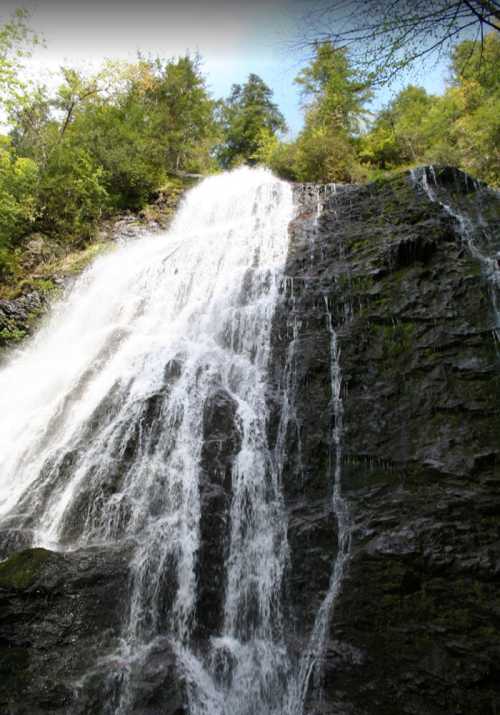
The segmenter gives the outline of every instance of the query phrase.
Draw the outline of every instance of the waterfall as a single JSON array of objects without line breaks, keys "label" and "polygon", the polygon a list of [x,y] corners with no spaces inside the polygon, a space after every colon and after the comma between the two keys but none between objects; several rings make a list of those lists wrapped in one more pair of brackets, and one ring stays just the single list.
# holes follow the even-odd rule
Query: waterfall
[{"label": "waterfall", "polygon": [[[421,187],[431,202],[439,204],[445,212],[456,222],[459,234],[466,246],[469,253],[480,265],[482,274],[486,282],[495,324],[493,328],[493,333],[498,347],[500,340],[500,246],[497,237],[489,236],[484,236],[486,223],[481,213],[480,199],[483,192],[492,192],[489,188],[465,174],[455,174],[455,180],[462,180],[466,192],[472,191],[475,198],[479,196],[479,200],[474,202],[474,209],[477,215],[474,221],[467,213],[463,211],[459,205],[453,206],[446,202],[441,200],[439,182],[433,165],[410,170],[411,178],[414,185]],[[489,255],[481,244],[484,241],[490,249],[496,249],[497,255]]]},{"label": "waterfall", "polygon": [[[267,443],[267,370],[270,354],[272,320],[281,289],[288,244],[288,225],[293,213],[292,188],[263,169],[244,169],[207,179],[189,192],[169,232],[129,243],[100,258],[76,282],[35,338],[15,354],[0,373],[0,404],[5,418],[0,425],[0,517],[4,527],[27,530],[34,545],[70,550],[86,546],[128,544],[133,551],[130,576],[129,611],[124,617],[121,651],[110,657],[124,669],[117,681],[116,705],[106,711],[122,714],[134,711],[136,674],[159,638],[168,638],[186,683],[190,715],[261,715],[282,713],[290,664],[285,643],[281,596],[287,553],[286,518],[276,465]],[[202,455],[207,406],[215,395],[222,395],[233,410],[233,426],[239,442],[231,466],[231,494],[225,551],[222,624],[201,649],[195,646],[198,588],[196,567],[200,549]]]}]

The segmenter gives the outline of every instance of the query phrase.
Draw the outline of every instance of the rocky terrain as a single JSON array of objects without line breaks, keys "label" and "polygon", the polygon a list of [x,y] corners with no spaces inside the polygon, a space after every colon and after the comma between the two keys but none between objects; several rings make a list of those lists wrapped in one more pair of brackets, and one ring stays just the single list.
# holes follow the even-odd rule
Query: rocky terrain
[{"label": "rocky terrain", "polygon": [[[341,454],[341,484],[350,515],[351,539],[346,571],[328,625],[327,639],[308,687],[305,714],[318,715],[497,715],[500,701],[500,360],[498,351],[495,274],[470,251],[469,239],[488,257],[500,248],[498,197],[451,168],[437,171],[436,201],[407,173],[364,186],[297,187],[298,216],[292,223],[283,299],[273,325],[269,437],[272,446],[284,438],[282,481],[288,518],[289,564],[284,591],[290,647],[298,659],[306,651],[317,614],[329,590],[338,544],[337,521],[332,505],[335,459]],[[123,677],[120,663],[106,661],[119,637],[127,570],[127,550],[91,549],[67,554],[27,548],[22,535],[3,532],[4,560],[0,565],[0,712],[11,715],[115,712],[113,679]],[[203,469],[198,637],[200,645],[220,624],[226,516],[231,495],[230,465],[239,445],[234,425],[234,406],[222,393],[205,406]],[[155,643],[145,672],[141,699],[134,705],[136,715],[181,715],[186,712],[183,688],[167,643]],[[332,326],[336,332],[343,415],[332,407]],[[472,218],[475,236],[464,236],[463,227],[439,201]],[[333,428],[339,428],[342,450],[333,449]],[[318,195],[324,208],[318,218]]]}]

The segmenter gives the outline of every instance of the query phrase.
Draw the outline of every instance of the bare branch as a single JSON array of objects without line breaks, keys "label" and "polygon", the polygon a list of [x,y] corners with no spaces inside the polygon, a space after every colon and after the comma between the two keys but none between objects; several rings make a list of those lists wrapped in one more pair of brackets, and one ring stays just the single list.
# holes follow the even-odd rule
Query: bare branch
[{"label": "bare branch", "polygon": [[491,31],[500,31],[500,0],[406,0],[366,0],[357,4],[343,0],[318,1],[303,24],[309,28],[298,45],[304,49],[325,42],[332,42],[336,47],[349,49],[353,60],[359,69],[369,73],[379,85],[386,82],[421,58],[439,57],[475,26],[483,43],[486,27]]}]

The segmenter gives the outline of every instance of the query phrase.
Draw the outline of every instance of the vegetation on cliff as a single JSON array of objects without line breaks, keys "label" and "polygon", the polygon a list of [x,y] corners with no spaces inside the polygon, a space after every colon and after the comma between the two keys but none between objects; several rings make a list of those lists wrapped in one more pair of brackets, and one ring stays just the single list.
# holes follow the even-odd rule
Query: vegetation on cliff
[{"label": "vegetation on cliff", "polygon": [[[60,85],[54,90],[23,81],[23,61],[39,38],[29,29],[26,13],[20,11],[0,30],[0,107],[6,122],[4,135],[0,137],[0,298],[9,298],[27,283],[52,277],[47,267],[71,253],[85,251],[98,236],[101,223],[124,211],[140,212],[159,197],[169,197],[171,207],[191,176],[204,175],[244,163],[266,165],[285,179],[309,182],[362,182],[398,169],[425,163],[455,164],[496,187],[500,184],[500,85],[497,71],[500,58],[500,34],[492,29],[481,45],[469,40],[461,42],[452,50],[449,87],[442,96],[429,95],[422,87],[408,86],[375,116],[368,110],[377,78],[361,71],[350,50],[335,46],[330,39],[317,43],[310,63],[299,72],[295,80],[302,93],[305,126],[294,140],[284,140],[285,120],[274,100],[272,90],[254,73],[243,85],[235,84],[226,100],[215,100],[209,92],[199,57],[187,55],[169,60],[140,56],[135,63],[109,61],[91,75],[69,66],[62,68]],[[37,261],[33,260],[33,238],[44,243]],[[79,256],[69,262],[79,265]]]}]

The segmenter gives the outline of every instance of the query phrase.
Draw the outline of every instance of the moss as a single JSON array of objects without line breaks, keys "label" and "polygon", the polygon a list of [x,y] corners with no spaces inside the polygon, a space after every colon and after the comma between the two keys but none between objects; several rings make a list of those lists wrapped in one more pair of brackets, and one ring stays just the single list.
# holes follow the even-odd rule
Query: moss
[{"label": "moss", "polygon": [[42,278],[34,277],[23,278],[16,286],[11,288],[9,292],[4,292],[3,297],[9,300],[15,299],[28,292],[35,291],[44,295],[49,296],[57,292],[59,288],[51,277],[46,276]]},{"label": "moss", "polygon": [[100,241],[90,244],[85,249],[75,252],[70,253],[60,260],[56,262],[46,265],[44,272],[47,275],[56,273],[68,276],[76,275],[83,271],[96,257],[106,252],[116,248],[115,244]]},{"label": "moss", "polygon": [[42,548],[35,548],[22,551],[15,554],[8,559],[0,564],[0,588],[22,590],[27,588],[35,582],[40,573],[42,567],[52,555],[50,551]]},{"label": "moss", "polygon": [[50,295],[58,290],[58,286],[50,279],[34,279],[30,280],[24,281],[21,284],[21,289],[30,288],[45,295]]},{"label": "moss", "polygon": [[361,275],[352,277],[352,293],[363,293],[368,292],[373,285],[373,278],[368,275]]},{"label": "moss", "polygon": [[361,252],[370,247],[371,241],[367,239],[357,239],[351,243],[350,248],[352,253],[356,253]]},{"label": "moss", "polygon": [[379,342],[382,352],[382,358],[386,361],[384,369],[391,369],[391,361],[397,360],[412,351],[416,327],[414,323],[407,321],[396,323],[392,325],[373,323],[369,326],[372,334]]},{"label": "moss", "polygon": [[26,331],[16,328],[5,328],[0,330],[0,344],[13,344],[17,343],[21,341],[26,337],[27,333]]},{"label": "moss", "polygon": [[26,679],[30,677],[29,668],[29,653],[27,648],[13,647],[9,646],[5,647],[0,647],[0,694],[4,688],[8,691],[13,687],[21,687],[26,684]]}]

